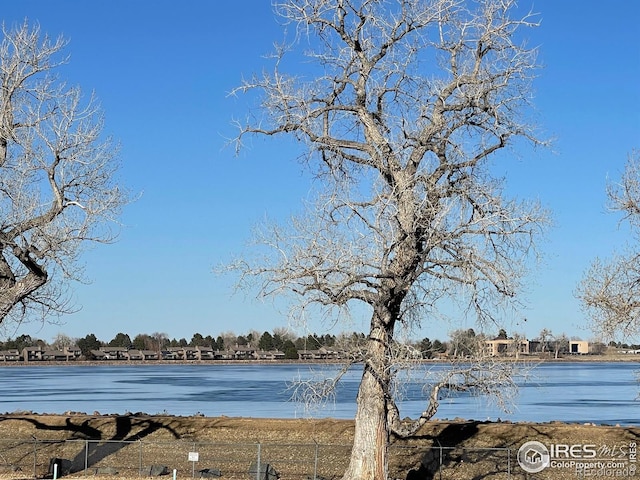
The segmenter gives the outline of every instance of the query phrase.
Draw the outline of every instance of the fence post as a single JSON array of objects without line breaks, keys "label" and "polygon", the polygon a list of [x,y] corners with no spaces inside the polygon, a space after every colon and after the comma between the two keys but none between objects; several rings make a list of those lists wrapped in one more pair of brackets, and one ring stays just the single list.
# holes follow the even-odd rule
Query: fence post
[{"label": "fence post", "polygon": [[[193,442],[191,451],[193,452],[197,452],[198,451],[196,442]],[[192,478],[195,478],[195,461],[193,461],[192,464]]]},{"label": "fence post", "polygon": [[508,479],[511,479],[511,449],[509,446],[507,449],[508,460],[507,463]]},{"label": "fence post", "polygon": [[89,447],[89,440],[86,439],[85,442],[84,470],[84,474],[86,475],[88,467],[88,463]]},{"label": "fence post", "polygon": [[138,476],[142,476],[143,464],[143,444],[141,439],[138,440],[139,444],[139,472]]},{"label": "fence post", "polygon": [[256,480],[260,480],[261,460],[261,445],[259,442],[257,445],[257,459],[256,476]]},{"label": "fence post", "polygon": [[318,442],[314,439],[315,447],[314,469],[313,480],[316,480],[317,478],[317,473],[319,446]]},{"label": "fence post", "polygon": [[33,467],[33,479],[37,478],[37,444],[38,442],[36,437],[32,435],[32,436],[34,443],[34,448]]}]

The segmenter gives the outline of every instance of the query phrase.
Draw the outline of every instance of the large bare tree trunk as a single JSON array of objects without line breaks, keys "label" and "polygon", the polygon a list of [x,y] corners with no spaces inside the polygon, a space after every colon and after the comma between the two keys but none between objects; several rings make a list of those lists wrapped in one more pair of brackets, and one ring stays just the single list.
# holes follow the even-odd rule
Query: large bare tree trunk
[{"label": "large bare tree trunk", "polygon": [[367,346],[364,370],[357,397],[357,410],[355,420],[354,442],[349,465],[342,480],[383,480],[387,478],[389,432],[386,400],[389,381],[388,367],[386,360],[386,352],[389,347],[390,331],[378,322],[374,314],[373,323]]},{"label": "large bare tree trunk", "polygon": [[379,384],[372,373],[365,369],[359,389],[357,400],[357,411],[355,419],[356,428],[350,462],[343,478],[344,480],[361,479],[381,480],[386,478],[387,464],[387,449],[388,439],[384,398]]}]

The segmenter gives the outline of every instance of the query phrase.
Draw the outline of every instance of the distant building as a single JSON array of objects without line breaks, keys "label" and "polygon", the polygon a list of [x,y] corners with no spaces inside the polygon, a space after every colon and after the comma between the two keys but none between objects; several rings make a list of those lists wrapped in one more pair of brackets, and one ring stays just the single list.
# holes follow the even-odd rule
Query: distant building
[{"label": "distant building", "polygon": [[234,360],[235,356],[235,352],[231,350],[216,350],[214,353],[214,359],[217,360]]},{"label": "distant building", "polygon": [[58,350],[44,350],[41,356],[41,360],[48,361],[67,361],[68,357],[66,353],[62,351]]},{"label": "distant building", "polygon": [[91,356],[96,360],[107,360],[112,359],[107,356],[107,353],[102,350],[97,350],[93,349],[95,350],[90,350]]},{"label": "distant building", "polygon": [[139,361],[143,360],[143,355],[141,351],[137,349],[131,349],[126,352],[127,358],[128,360],[133,361]]},{"label": "distant building", "polygon": [[199,360],[213,360],[214,358],[214,352],[212,348],[211,347],[203,346],[196,346],[197,358]]},{"label": "distant building", "polygon": [[74,346],[68,346],[64,347],[63,352],[64,352],[66,356],[66,360],[76,360],[80,358],[82,354],[82,353],[81,349],[76,345],[72,345]]},{"label": "distant building", "polygon": [[529,341],[525,339],[519,340],[503,338],[496,338],[492,340],[488,340],[485,342],[486,354],[490,356],[505,356],[510,355],[517,356],[520,354],[529,354],[530,351],[529,346]]},{"label": "distant building", "polygon": [[23,348],[22,356],[25,362],[38,361],[42,360],[43,350],[39,344],[38,346],[32,346]]},{"label": "distant building", "polygon": [[18,349],[10,349],[8,350],[0,351],[0,361],[6,362],[9,361],[16,361],[20,360],[20,353]]},{"label": "distant building", "polygon": [[104,354],[100,354],[96,355],[92,350],[92,354],[98,359],[111,360],[123,360],[128,358],[128,348],[124,347],[110,346],[101,346],[98,350]]},{"label": "distant building", "polygon": [[160,356],[160,353],[156,351],[152,350],[141,350],[140,352],[142,356],[142,360],[159,360]]},{"label": "distant building", "polygon": [[285,358],[285,353],[279,350],[265,351],[258,350],[255,354],[255,359],[260,360],[281,360]]},{"label": "distant building", "polygon": [[199,359],[199,352],[198,347],[192,347],[186,346],[184,347],[170,347],[164,352],[166,352],[162,357],[166,359],[181,360],[195,360]]},{"label": "distant building", "polygon": [[[81,350],[76,346],[67,346],[62,350],[50,349],[46,349],[39,345],[35,346],[25,347],[22,351],[22,357],[25,362],[38,361],[69,361],[78,359],[81,355]],[[5,360],[13,360],[13,358],[5,358]]]},{"label": "distant building", "polygon": [[340,352],[324,347],[320,347],[320,349],[314,350],[298,350],[298,358],[301,360],[333,360],[341,358]]},{"label": "distant building", "polygon": [[234,359],[239,360],[248,360],[255,359],[255,355],[256,351],[254,348],[246,346],[240,346],[236,345],[232,350],[233,350]]},{"label": "distant building", "polygon": [[569,340],[569,352],[572,354],[589,354],[589,344],[587,341]]}]

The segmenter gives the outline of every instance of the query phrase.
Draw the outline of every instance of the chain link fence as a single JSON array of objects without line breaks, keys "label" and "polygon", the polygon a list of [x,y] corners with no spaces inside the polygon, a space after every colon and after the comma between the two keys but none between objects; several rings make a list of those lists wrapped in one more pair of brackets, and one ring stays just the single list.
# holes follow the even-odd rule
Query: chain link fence
[{"label": "chain link fence", "polygon": [[[116,476],[120,478],[129,478],[171,475],[178,477],[259,480],[332,480],[341,478],[349,461],[351,445],[328,444],[220,443],[177,441],[166,442],[146,441],[45,440],[33,438],[29,439],[0,439],[0,475],[4,478],[36,479],[69,476]],[[475,472],[480,465],[485,473],[482,478],[494,480],[513,479],[512,470],[515,452],[506,448],[459,448],[394,445],[390,447],[389,478],[414,479],[432,478],[441,480],[471,478],[464,470],[472,464]],[[412,470],[406,471],[407,465],[413,465]]]}]

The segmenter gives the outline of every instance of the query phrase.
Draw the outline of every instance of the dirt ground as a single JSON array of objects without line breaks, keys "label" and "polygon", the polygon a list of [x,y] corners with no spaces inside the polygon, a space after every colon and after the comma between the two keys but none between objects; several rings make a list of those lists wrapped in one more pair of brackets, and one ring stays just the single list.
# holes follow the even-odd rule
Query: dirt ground
[{"label": "dirt ground", "polygon": [[[155,416],[140,414],[128,416],[71,414],[67,415],[39,415],[14,413],[0,416],[0,475],[5,478],[42,478],[51,475],[47,468],[53,458],[75,457],[77,467],[63,474],[78,477],[111,474],[110,478],[136,478],[146,474],[138,465],[144,455],[144,464],[167,465],[181,476],[200,476],[193,462],[187,463],[188,452],[195,448],[224,467],[221,478],[253,478],[246,469],[260,444],[263,461],[268,455],[283,479],[337,479],[348,460],[354,427],[353,421],[329,419],[255,419],[251,418]],[[462,421],[430,422],[413,438],[391,440],[390,478],[407,480],[430,479],[541,479],[578,478],[574,466],[531,474],[523,470],[517,462],[517,451],[523,443],[535,440],[547,445],[579,446],[570,451],[566,448],[557,456],[573,460],[592,456],[590,451],[597,448],[597,456],[617,459],[616,467],[625,468],[626,477],[640,476],[635,470],[634,446],[640,439],[640,427],[582,425],[555,423],[493,423]],[[243,456],[246,464],[233,466],[223,460]],[[616,472],[603,469],[598,478],[616,478]],[[198,470],[205,465],[204,458],[199,458]],[[69,444],[77,448],[69,454]],[[591,446],[584,451],[580,450],[585,444]],[[307,455],[314,460],[302,461]]]}]

